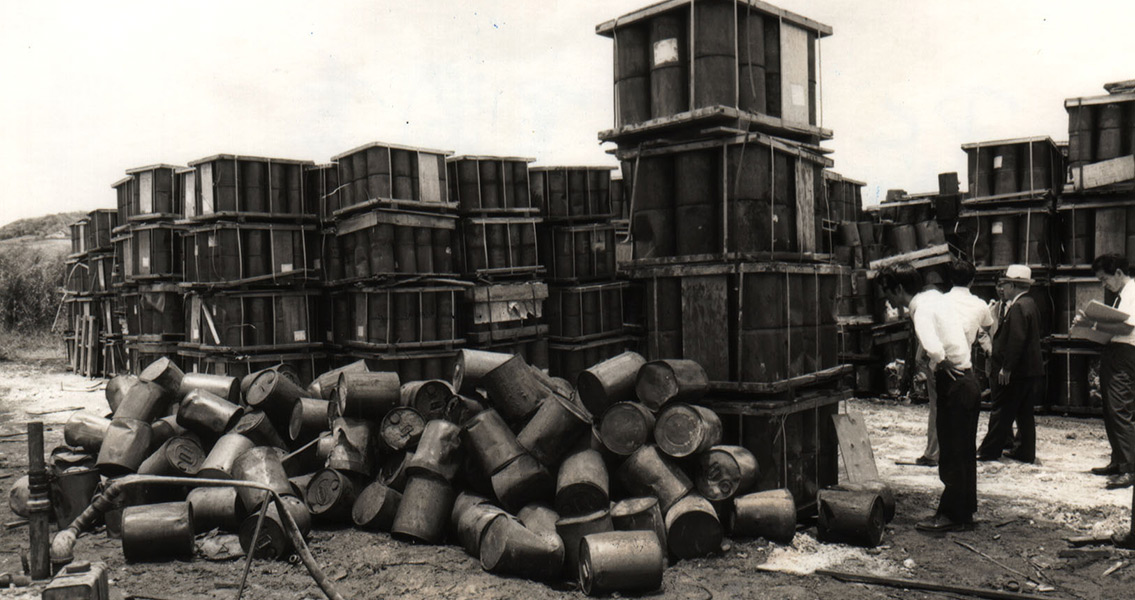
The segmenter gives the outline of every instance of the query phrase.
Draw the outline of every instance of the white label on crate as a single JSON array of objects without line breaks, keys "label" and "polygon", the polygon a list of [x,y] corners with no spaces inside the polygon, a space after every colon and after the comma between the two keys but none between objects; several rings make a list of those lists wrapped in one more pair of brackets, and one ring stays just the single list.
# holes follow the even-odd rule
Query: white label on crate
[{"label": "white label on crate", "polygon": [[315,269],[320,269],[321,267],[321,259],[317,258],[316,257],[313,261],[313,265]]},{"label": "white label on crate", "polygon": [[216,234],[209,234],[207,243],[208,247],[212,248],[217,247],[218,243]]},{"label": "white label on crate", "polygon": [[678,42],[678,38],[668,38],[654,43],[653,48],[653,65],[658,66],[679,61]]},{"label": "white label on crate", "polygon": [[1003,155],[995,155],[993,162],[993,168],[998,169],[1002,168],[1003,160]]},{"label": "white label on crate", "polygon": [[195,328],[194,328],[191,333],[191,339],[195,341],[199,339],[200,339],[200,333],[199,329]]},{"label": "white label on crate", "polygon": [[293,270],[293,264],[291,263],[283,263],[281,266],[281,272],[288,272]]},{"label": "white label on crate", "polygon": [[601,237],[597,238],[593,239],[592,246],[592,250],[597,253],[606,252],[606,240]]},{"label": "white label on crate", "polygon": [[325,333],[326,341],[328,342],[332,342],[334,341],[334,337],[332,332],[327,332]]},{"label": "white label on crate", "polygon": [[365,327],[361,326],[357,326],[357,338],[360,339],[365,339],[366,334]]},{"label": "white label on crate", "polygon": [[991,233],[994,235],[998,235],[1003,234],[1004,230],[1004,226],[1003,222],[998,220],[999,221],[993,221],[991,225]]},{"label": "white label on crate", "polygon": [[143,268],[149,268],[150,264],[150,260],[149,257],[141,257],[141,263]]},{"label": "white label on crate", "polygon": [[794,106],[807,106],[807,93],[803,85],[797,84],[791,84],[791,100]]},{"label": "white label on crate", "polygon": [[298,330],[293,332],[293,337],[295,342],[307,342],[306,330]]}]

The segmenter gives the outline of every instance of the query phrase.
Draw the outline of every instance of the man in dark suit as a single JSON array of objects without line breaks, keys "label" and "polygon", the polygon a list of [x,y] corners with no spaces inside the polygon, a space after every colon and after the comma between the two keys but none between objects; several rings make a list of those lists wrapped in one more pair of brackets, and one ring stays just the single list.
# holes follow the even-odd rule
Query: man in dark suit
[{"label": "man in dark suit", "polygon": [[1010,265],[996,287],[1002,301],[998,324],[993,339],[989,374],[993,406],[986,435],[978,450],[978,459],[986,461],[999,459],[1012,434],[1013,421],[1017,423],[1019,442],[1006,456],[1029,464],[1035,461],[1036,443],[1034,404],[1043,397],[1045,371],[1040,343],[1040,316],[1034,300],[1027,295],[1033,281],[1029,267],[1022,265]]}]

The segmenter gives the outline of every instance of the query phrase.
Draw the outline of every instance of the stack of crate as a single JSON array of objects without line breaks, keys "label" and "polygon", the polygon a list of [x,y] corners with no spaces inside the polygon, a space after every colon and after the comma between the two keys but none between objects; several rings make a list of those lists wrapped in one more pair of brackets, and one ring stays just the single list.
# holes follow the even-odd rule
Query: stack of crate
[{"label": "stack of crate", "polygon": [[446,159],[450,201],[456,205],[460,218],[459,222],[462,276],[465,283],[460,310],[459,330],[468,348],[521,354],[528,363],[544,369],[548,366],[548,325],[542,321],[549,292],[547,284],[537,278],[540,270],[535,237],[541,213],[530,190],[530,158],[498,156],[459,156]]},{"label": "stack of crate", "polygon": [[179,235],[182,227],[176,223],[182,217],[184,204],[179,167],[166,164],[156,164],[127,170],[126,177],[113,184],[117,194],[119,225],[114,231],[115,255],[122,274],[116,294],[122,332],[130,369],[137,373],[157,357],[177,355],[177,343],[184,340],[185,331],[181,292],[178,285],[184,275]]},{"label": "stack of crate", "polygon": [[832,419],[841,400],[850,396],[844,380],[851,368],[838,361],[837,297],[849,268],[831,262],[824,246],[826,207],[824,170],[832,164],[818,144],[832,135],[818,123],[818,39],[831,34],[830,27],[767,4],[730,0],[695,0],[654,5],[597,26],[598,33],[614,39],[616,129],[599,133],[602,140],[615,142],[629,196],[633,257],[628,266],[631,278],[643,286],[645,353],[649,359],[681,358],[697,360],[706,370],[712,394],[702,402],[717,411],[724,423],[725,442],[746,445],[763,464],[758,488],[789,487],[800,507],[812,506],[817,489],[838,481],[836,441]]},{"label": "stack of crate", "polygon": [[617,227],[611,191],[611,167],[548,166],[531,169],[531,190],[535,203],[542,211],[545,223],[539,230],[540,259],[545,268],[548,285],[547,317],[549,325],[549,357],[551,374],[573,381],[579,372],[607,358],[617,355],[634,346],[634,339],[626,334],[624,319],[628,282],[617,280]]},{"label": "stack of crate", "polygon": [[1098,389],[1099,345],[1071,338],[1068,331],[1077,309],[1094,300],[1111,304],[1116,297],[1101,286],[1090,267],[1093,258],[1105,254],[1120,254],[1135,262],[1135,148],[1135,95],[1129,85],[1109,84],[1104,86],[1110,93],[1102,96],[1069,98],[1063,102],[1069,116],[1068,162],[1071,181],[1057,201],[1056,210],[1060,251],[1052,288],[1055,311],[1049,383],[1049,400],[1053,410],[1074,414],[1101,414],[1102,404]]},{"label": "stack of crate", "polygon": [[[178,352],[183,370],[239,376],[270,366],[286,365],[304,379],[324,371],[327,359],[322,350],[323,331],[320,284],[316,199],[308,196],[302,183],[303,171],[313,165],[308,161],[219,154],[193,161],[176,173],[183,204],[182,241],[184,309],[180,314],[185,336]],[[168,309],[167,318],[174,318]]]},{"label": "stack of crate", "polygon": [[459,272],[455,254],[457,219],[454,203],[450,202],[445,159],[451,152],[373,142],[333,157],[334,175],[326,167],[309,170],[309,188],[323,191],[319,207],[324,220],[321,252],[325,264],[330,337],[335,363],[365,359],[372,369],[398,371],[403,381],[442,378],[462,341],[457,327],[458,303],[464,286],[455,279]]},{"label": "stack of crate", "polygon": [[65,260],[66,269],[63,292],[64,338],[70,367],[76,373],[91,377],[116,374],[123,366],[124,356],[121,341],[121,333],[113,316],[114,301],[113,282],[115,275],[115,259],[113,251],[112,232],[119,218],[115,209],[98,209],[70,226],[72,251]]}]

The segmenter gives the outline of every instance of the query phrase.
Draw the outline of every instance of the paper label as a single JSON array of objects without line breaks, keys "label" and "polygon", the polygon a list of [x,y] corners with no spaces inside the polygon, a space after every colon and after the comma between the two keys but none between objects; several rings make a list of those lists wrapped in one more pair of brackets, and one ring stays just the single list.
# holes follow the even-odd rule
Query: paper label
[{"label": "paper label", "polygon": [[298,330],[293,332],[293,337],[295,342],[307,342],[306,330]]},{"label": "paper label", "polygon": [[365,339],[366,334],[365,327],[361,326],[357,326],[357,338],[360,339]]},{"label": "paper label", "polygon": [[148,268],[150,265],[150,261],[149,257],[142,257],[141,259],[141,263],[143,268]]},{"label": "paper label", "polygon": [[321,259],[317,258],[313,260],[313,265],[315,269],[320,269],[321,267]]},{"label": "paper label", "polygon": [[679,61],[678,42],[678,38],[668,38],[654,43],[653,48],[653,66],[659,66],[670,63],[675,63]]},{"label": "paper label", "polygon": [[1004,225],[1002,221],[994,221],[991,225],[991,231],[993,235],[998,235],[1003,234],[1004,229]]},{"label": "paper label", "polygon": [[332,342],[334,341],[334,337],[332,332],[326,332],[325,336],[327,342]]},{"label": "paper label", "polygon": [[1002,168],[1003,160],[1003,155],[995,155],[993,162],[993,168],[998,169]]},{"label": "paper label", "polygon": [[191,339],[196,340],[200,339],[200,334],[199,329],[194,328],[191,333]]},{"label": "paper label", "polygon": [[797,84],[791,84],[791,100],[794,106],[798,106],[802,107],[806,106],[808,97],[804,86]]},{"label": "paper label", "polygon": [[293,264],[291,263],[283,263],[281,266],[281,272],[288,272],[293,270]]},{"label": "paper label", "polygon": [[218,243],[217,240],[217,236],[214,234],[209,234],[207,243],[208,247],[212,248],[217,247]]}]

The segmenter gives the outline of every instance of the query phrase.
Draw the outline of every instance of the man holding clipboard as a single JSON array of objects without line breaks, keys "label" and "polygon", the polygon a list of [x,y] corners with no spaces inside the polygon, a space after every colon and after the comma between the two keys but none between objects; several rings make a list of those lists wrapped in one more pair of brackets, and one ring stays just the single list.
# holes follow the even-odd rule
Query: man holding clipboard
[{"label": "man holding clipboard", "polygon": [[1125,488],[1135,484],[1135,317],[1135,281],[1128,275],[1129,265],[1125,257],[1115,254],[1098,256],[1092,263],[1093,272],[1107,290],[1119,295],[1114,309],[1095,301],[1077,311],[1070,333],[1073,337],[1095,341],[1105,345],[1101,355],[1101,390],[1103,398],[1105,428],[1112,451],[1110,461],[1106,466],[1092,469],[1093,474],[1109,476],[1107,489]]}]

